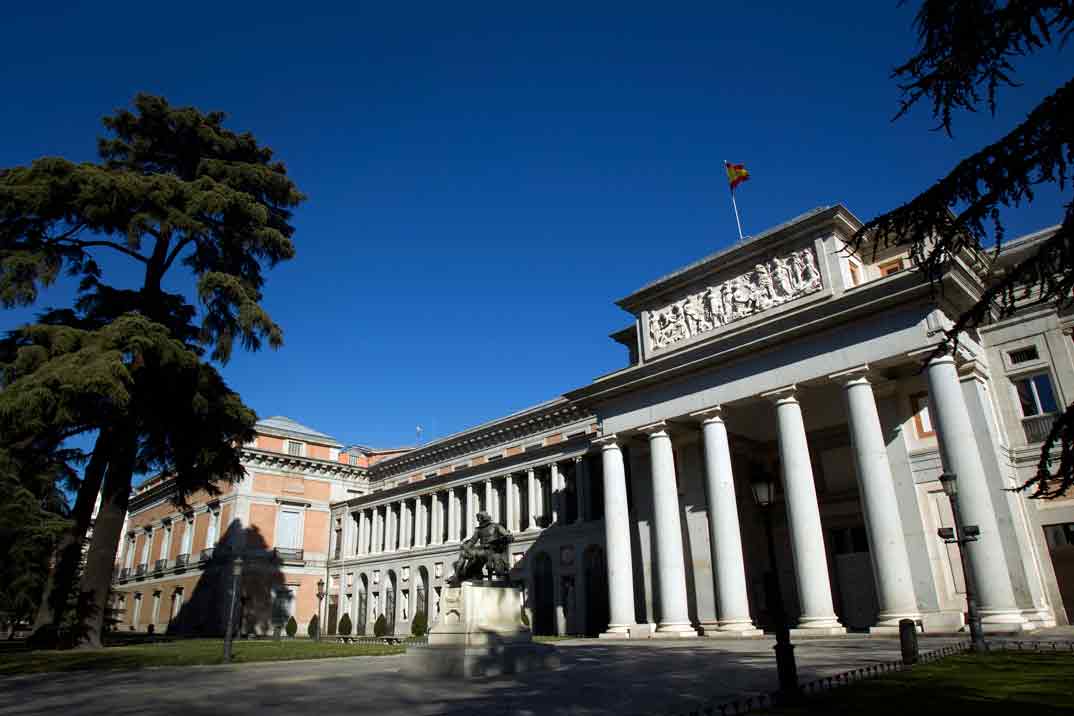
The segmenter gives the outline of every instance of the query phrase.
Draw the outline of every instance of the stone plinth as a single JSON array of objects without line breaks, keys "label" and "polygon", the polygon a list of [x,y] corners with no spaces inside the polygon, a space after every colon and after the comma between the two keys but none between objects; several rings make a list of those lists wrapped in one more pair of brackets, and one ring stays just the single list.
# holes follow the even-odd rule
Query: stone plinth
[{"label": "stone plinth", "polygon": [[408,647],[405,668],[407,672],[441,676],[493,676],[555,667],[559,665],[559,657],[554,647],[533,642],[531,630],[522,621],[522,589],[500,582],[465,582],[459,587],[446,587],[441,600],[441,618],[429,632],[428,645]]}]

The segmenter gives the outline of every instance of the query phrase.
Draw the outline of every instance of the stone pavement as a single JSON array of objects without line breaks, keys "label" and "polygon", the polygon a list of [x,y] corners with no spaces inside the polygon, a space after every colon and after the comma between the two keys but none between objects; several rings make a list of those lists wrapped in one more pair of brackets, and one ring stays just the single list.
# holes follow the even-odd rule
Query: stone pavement
[{"label": "stone pavement", "polygon": [[[775,688],[774,640],[698,640],[617,642],[578,640],[558,642],[563,664],[557,670],[489,680],[449,681],[417,678],[401,673],[403,656],[353,658],[237,665],[50,674],[0,679],[0,716],[47,713],[72,713],[88,716],[143,716],[147,713],[219,716],[223,714],[374,714],[378,716],[460,714],[644,714],[686,711],[712,701],[725,702]],[[802,681],[899,658],[898,639],[851,637],[798,641],[795,649]],[[921,637],[923,652],[966,639]]]}]

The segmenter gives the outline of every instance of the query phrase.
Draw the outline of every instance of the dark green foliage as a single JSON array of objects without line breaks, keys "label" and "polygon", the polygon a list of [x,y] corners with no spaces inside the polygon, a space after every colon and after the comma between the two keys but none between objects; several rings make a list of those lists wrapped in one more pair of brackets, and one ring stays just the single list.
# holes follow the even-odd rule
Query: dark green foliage
[{"label": "dark green foliage", "polygon": [[418,637],[423,636],[428,630],[428,622],[427,615],[423,612],[418,612],[414,617],[412,621],[411,628],[412,635]]},{"label": "dark green foliage", "polygon": [[[82,580],[80,604],[91,644],[98,643],[110,581],[114,554],[133,474],[160,470],[174,475],[179,504],[193,491],[242,477],[241,444],[250,438],[255,416],[202,357],[207,350],[215,360],[227,361],[237,340],[247,349],[281,345],[282,332],[260,305],[265,269],[293,256],[291,211],[303,198],[280,163],[248,133],[237,133],[223,127],[224,114],[170,106],[163,98],[138,94],[133,111],[121,110],[103,121],[109,135],[98,142],[99,162],[76,163],[60,158],[42,158],[27,166],[0,170],[0,305],[31,305],[42,286],[56,281],[63,271],[79,279],[79,299],[73,307],[44,314],[37,325],[22,327],[0,346],[0,444],[52,452],[75,434],[98,434],[94,455],[100,457],[104,500]],[[97,258],[102,251],[133,261],[141,273],[141,288],[132,291],[109,286]],[[189,298],[162,291],[163,280],[176,263],[194,273],[201,325],[192,325],[196,312]],[[62,542],[65,550],[84,541],[86,520],[78,518]],[[94,499],[101,480],[78,486]]]},{"label": "dark green foliage", "polygon": [[348,614],[344,614],[338,624],[337,630],[340,635],[345,636],[349,636],[351,633],[353,628],[351,620]]},{"label": "dark green foliage", "polygon": [[[1020,125],[1004,137],[960,162],[948,175],[903,206],[870,220],[856,235],[850,246],[857,251],[870,242],[874,250],[895,246],[908,247],[912,259],[936,290],[941,290],[941,280],[954,258],[975,255],[986,261],[997,256],[1005,237],[999,211],[1033,202],[1035,186],[1056,183],[1061,191],[1068,189],[1068,167],[1074,160],[1074,77],[1039,104]],[[1066,0],[1019,2],[924,0],[916,18],[919,50],[911,59],[893,71],[903,93],[899,117],[923,100],[930,102],[933,119],[950,135],[955,112],[985,106],[995,112],[998,88],[1017,85],[1012,60],[1069,39],[1074,26],[1074,4]],[[946,333],[944,349],[950,349],[964,333],[1033,305],[1051,306],[1062,312],[1074,308],[1074,202],[1066,203],[1061,225],[1025,258],[1006,269]],[[1074,404],[1057,419],[1042,449],[1036,476],[1024,485],[1036,497],[1058,497],[1074,486]],[[1059,446],[1058,465],[1050,455]]]},{"label": "dark green foliage", "polygon": [[378,616],[374,624],[374,630],[373,632],[375,637],[384,637],[387,633],[387,622],[385,617],[383,614]]},{"label": "dark green foliage", "polygon": [[285,631],[288,637],[293,638],[296,636],[298,629],[298,625],[294,617],[295,616],[290,616],[287,622],[285,627]]},{"label": "dark green foliage", "polygon": [[314,639],[318,637],[319,629],[319,618],[317,614],[314,614],[309,623],[307,629],[307,634],[309,638]]}]

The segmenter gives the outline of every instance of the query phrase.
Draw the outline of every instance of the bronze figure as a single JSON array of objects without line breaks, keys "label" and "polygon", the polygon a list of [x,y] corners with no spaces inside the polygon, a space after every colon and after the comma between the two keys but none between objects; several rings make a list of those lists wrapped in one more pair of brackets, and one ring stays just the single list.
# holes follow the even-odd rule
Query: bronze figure
[{"label": "bronze figure", "polygon": [[508,546],[513,539],[511,534],[502,526],[493,522],[488,514],[483,511],[477,514],[478,525],[473,536],[462,543],[459,557],[453,564],[454,573],[446,580],[450,586],[459,586],[464,580],[483,579],[487,570],[489,579],[498,577],[507,578],[510,569]]}]

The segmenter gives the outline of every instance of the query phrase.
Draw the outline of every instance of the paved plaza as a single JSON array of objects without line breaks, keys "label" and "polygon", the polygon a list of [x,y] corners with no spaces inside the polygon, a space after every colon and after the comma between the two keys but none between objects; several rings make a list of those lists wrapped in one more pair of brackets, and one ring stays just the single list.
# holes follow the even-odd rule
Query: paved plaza
[{"label": "paved plaza", "polygon": [[[0,708],[0,715],[55,713],[110,716],[181,713],[185,716],[231,714],[373,714],[377,716],[451,714],[646,714],[685,711],[711,701],[725,702],[775,688],[775,665],[771,638],[727,641],[700,638],[693,640],[622,642],[572,640],[557,643],[563,662],[557,670],[511,677],[460,682],[415,677],[402,672],[404,656],[370,657],[221,666],[39,675],[0,679],[0,690],[8,694]],[[799,641],[796,650],[802,681],[900,658],[897,639],[850,636],[845,638]],[[957,638],[921,638],[923,652],[958,642]]]}]

